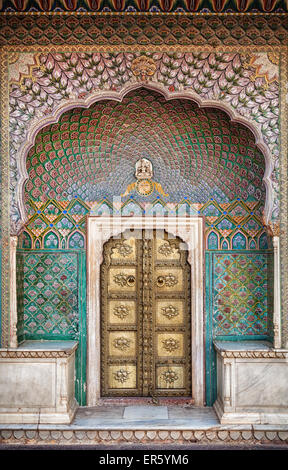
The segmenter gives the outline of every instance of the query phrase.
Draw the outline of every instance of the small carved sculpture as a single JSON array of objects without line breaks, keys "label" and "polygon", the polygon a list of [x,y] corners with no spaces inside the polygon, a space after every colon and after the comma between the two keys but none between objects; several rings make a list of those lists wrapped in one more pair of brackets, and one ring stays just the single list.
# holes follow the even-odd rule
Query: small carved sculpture
[{"label": "small carved sculpture", "polygon": [[167,257],[168,256],[172,254],[175,248],[168,242],[166,242],[159,246],[158,251],[161,254]]},{"label": "small carved sculpture", "polygon": [[122,241],[122,242],[117,243],[115,247],[117,250],[118,254],[119,254],[124,257],[125,257],[132,253],[133,249],[131,246],[126,243]]},{"label": "small carved sculpture", "polygon": [[131,69],[134,76],[139,80],[146,81],[155,74],[157,66],[153,58],[142,55],[142,56],[136,58],[132,61],[131,65]]},{"label": "small carved sculpture", "polygon": [[122,287],[130,287],[134,285],[135,283],[135,277],[132,275],[127,275],[123,273],[119,273],[114,276],[114,282]]},{"label": "small carved sculpture", "polygon": [[165,193],[160,183],[155,182],[152,180],[153,174],[153,167],[151,161],[145,158],[142,158],[136,162],[135,169],[135,176],[137,181],[129,184],[126,189],[125,193],[120,196],[126,196],[135,189],[138,194],[142,196],[146,197],[153,193],[154,189],[158,192],[163,196],[168,197],[170,194]]}]

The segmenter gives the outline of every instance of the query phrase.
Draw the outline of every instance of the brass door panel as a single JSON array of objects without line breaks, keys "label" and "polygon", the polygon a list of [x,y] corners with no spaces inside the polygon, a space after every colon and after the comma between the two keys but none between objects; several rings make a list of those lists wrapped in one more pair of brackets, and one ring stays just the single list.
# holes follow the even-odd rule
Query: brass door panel
[{"label": "brass door panel", "polygon": [[124,299],[120,300],[108,300],[108,323],[111,325],[123,325],[136,324],[136,304],[135,300],[129,300]]},{"label": "brass door panel", "polygon": [[179,300],[171,299],[164,300],[156,299],[155,303],[156,317],[156,322],[157,326],[173,326],[175,325],[184,326],[184,321],[185,303],[183,300]]},{"label": "brass door panel", "polygon": [[165,231],[162,237],[155,231],[146,232],[141,230],[133,232],[133,236],[123,233],[119,239],[111,239],[104,246],[104,258],[101,269],[101,396],[191,396],[191,351],[190,298],[190,267],[187,261],[187,252],[180,239],[171,239]]},{"label": "brass door panel", "polygon": [[158,390],[166,390],[166,394],[169,395],[169,392],[174,392],[173,395],[174,395],[176,391],[176,396],[179,396],[179,389],[182,390],[185,388],[185,372],[184,367],[180,365],[164,366],[158,365],[156,373],[157,379],[157,383],[156,385]]},{"label": "brass door panel", "polygon": [[156,333],[157,355],[158,358],[164,358],[168,357],[177,358],[183,358],[185,354],[184,348],[185,334],[181,333],[170,332],[170,333],[164,332],[166,333]]}]

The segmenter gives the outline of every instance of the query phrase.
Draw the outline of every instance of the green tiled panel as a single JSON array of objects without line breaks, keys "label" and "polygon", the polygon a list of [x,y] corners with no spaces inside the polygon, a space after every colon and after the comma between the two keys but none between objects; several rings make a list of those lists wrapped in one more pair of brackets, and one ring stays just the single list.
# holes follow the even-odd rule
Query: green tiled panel
[{"label": "green tiled panel", "polygon": [[205,300],[206,310],[205,346],[206,360],[206,402],[208,406],[212,405],[216,398],[216,355],[213,345],[213,339],[233,341],[256,340],[272,340],[273,292],[273,255],[270,251],[219,251],[206,251],[206,296]]},{"label": "green tiled panel", "polygon": [[17,335],[18,343],[21,343],[24,339],[24,258],[23,253],[18,252],[16,258],[16,271],[17,293],[17,320],[18,318],[17,327]]},{"label": "green tiled panel", "polygon": [[73,339],[78,341],[78,346],[76,354],[76,397],[80,405],[86,404],[85,392],[86,370],[86,253],[82,250],[59,250],[55,251],[47,250],[17,250],[17,274],[18,280],[17,285],[18,319],[18,341],[43,339],[48,340],[69,340]]}]

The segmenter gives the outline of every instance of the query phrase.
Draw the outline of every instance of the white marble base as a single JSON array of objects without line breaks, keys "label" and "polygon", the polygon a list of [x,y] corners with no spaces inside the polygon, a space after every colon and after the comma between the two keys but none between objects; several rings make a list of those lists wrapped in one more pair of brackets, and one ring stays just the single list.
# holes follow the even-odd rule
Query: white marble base
[{"label": "white marble base", "polygon": [[217,353],[217,398],[214,407],[221,424],[288,424],[288,350],[275,350],[266,342],[244,342],[240,343],[215,341],[215,346]]},{"label": "white marble base", "polygon": [[167,406],[151,406],[144,405],[140,406],[129,406],[125,407],[124,414],[123,418],[128,420],[145,419],[159,419],[163,420],[164,419],[168,419],[168,411]]},{"label": "white marble base", "polygon": [[0,349],[0,423],[5,424],[11,423],[32,424],[69,424],[72,420],[78,406],[74,396],[75,352],[78,342],[66,341],[60,342],[40,341],[29,341],[17,348]]}]

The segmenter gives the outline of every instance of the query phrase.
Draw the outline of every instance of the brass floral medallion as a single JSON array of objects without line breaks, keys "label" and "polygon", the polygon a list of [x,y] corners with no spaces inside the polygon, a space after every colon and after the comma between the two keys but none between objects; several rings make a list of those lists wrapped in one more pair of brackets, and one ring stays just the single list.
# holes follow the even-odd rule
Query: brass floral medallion
[{"label": "brass floral medallion", "polygon": [[122,383],[126,382],[129,378],[130,372],[127,370],[123,369],[119,369],[119,370],[113,373],[114,379],[119,382]]},{"label": "brass floral medallion", "polygon": [[178,349],[179,349],[179,341],[174,339],[175,338],[170,337],[170,338],[163,340],[162,339],[163,347],[164,349],[170,352],[174,351]]},{"label": "brass floral medallion", "polygon": [[119,273],[119,274],[114,275],[114,282],[122,287],[130,286],[128,287],[130,287],[134,285],[135,283],[135,276],[131,275],[127,275],[123,273]]},{"label": "brass floral medallion", "polygon": [[178,376],[174,370],[168,369],[168,370],[164,372],[161,374],[164,380],[167,384],[172,384],[176,381],[177,381],[179,377]]},{"label": "brass floral medallion", "polygon": [[162,315],[166,316],[169,320],[172,318],[177,317],[175,316],[179,315],[179,310],[174,306],[171,304],[161,308],[162,312]]},{"label": "brass floral medallion", "polygon": [[136,184],[136,191],[142,196],[148,196],[152,194],[154,189],[153,183],[148,179],[144,179],[142,180],[138,180]]},{"label": "brass floral medallion", "polygon": [[138,57],[133,60],[131,64],[131,68],[133,75],[137,77],[138,80],[146,81],[155,74],[157,67],[155,62],[153,58],[142,55],[142,56]]},{"label": "brass floral medallion", "polygon": [[172,254],[174,249],[169,242],[166,242],[159,246],[158,251],[161,254],[167,257],[168,256]]},{"label": "brass floral medallion", "polygon": [[129,311],[130,311],[129,307],[122,304],[121,304],[117,306],[113,309],[113,314],[122,320],[129,315]]},{"label": "brass floral medallion", "polygon": [[121,351],[125,351],[125,350],[129,349],[131,341],[127,338],[123,337],[117,337],[119,338],[115,338],[113,342],[114,347],[121,350]]},{"label": "brass floral medallion", "polygon": [[115,247],[117,250],[118,254],[119,254],[124,257],[128,256],[132,253],[133,249],[131,246],[124,242],[119,242],[121,243],[117,243]]},{"label": "brass floral medallion", "polygon": [[166,287],[171,287],[175,286],[178,282],[178,280],[176,276],[171,273],[168,273],[170,274],[158,276],[157,281],[157,286],[159,287],[168,286]]}]

